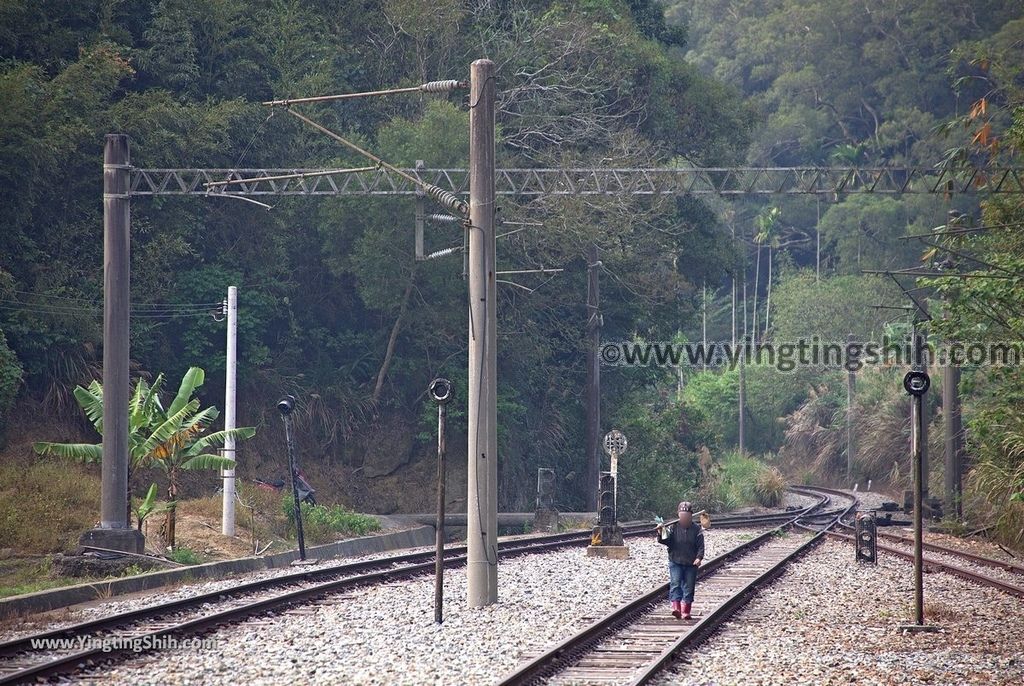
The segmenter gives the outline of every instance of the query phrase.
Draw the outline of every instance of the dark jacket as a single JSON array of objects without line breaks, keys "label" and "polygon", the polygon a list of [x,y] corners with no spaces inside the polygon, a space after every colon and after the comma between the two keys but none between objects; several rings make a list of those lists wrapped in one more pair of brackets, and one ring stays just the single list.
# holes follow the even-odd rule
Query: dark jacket
[{"label": "dark jacket", "polygon": [[665,527],[668,531],[667,537],[663,538],[659,536],[658,541],[668,547],[669,560],[678,564],[690,565],[697,559],[703,560],[705,551],[703,530],[699,522],[693,521],[689,527],[684,528],[677,523]]}]

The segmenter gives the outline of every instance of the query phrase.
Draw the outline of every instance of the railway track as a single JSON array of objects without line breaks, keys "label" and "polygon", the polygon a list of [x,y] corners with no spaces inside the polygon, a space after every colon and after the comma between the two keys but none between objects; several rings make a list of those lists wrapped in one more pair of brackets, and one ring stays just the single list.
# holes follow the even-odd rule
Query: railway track
[{"label": "railway track", "polygon": [[[763,586],[782,572],[790,561],[808,550],[822,539],[829,527],[856,506],[855,498],[837,490],[822,495],[817,504],[792,515],[788,521],[705,563],[700,570],[698,591],[693,605],[695,616],[692,620],[675,620],[666,610],[668,584],[660,585],[617,609],[568,639],[528,661],[499,682],[504,686],[540,683],[565,684],[643,684],[648,682],[684,649],[694,645],[714,631]],[[806,531],[795,526],[802,518],[818,519],[823,513],[827,518],[818,531]],[[829,509],[824,507],[837,496],[848,499],[850,504]],[[799,489],[806,493],[815,493],[813,489]]]},{"label": "railway track", "polygon": [[[1024,583],[1015,583],[949,562],[924,554],[923,558],[924,570],[930,572],[945,572],[975,583],[996,589],[1017,597],[1024,598]],[[968,562],[983,566],[1002,569],[1017,574],[1024,574],[1024,569],[1017,565],[936,544],[924,544],[925,549],[960,558]],[[885,544],[879,541],[876,546],[879,550],[913,562],[914,556],[913,551]],[[856,537],[852,534],[829,530],[828,535],[845,540],[853,541]],[[913,545],[913,539],[895,535],[888,535],[884,538],[895,538],[907,545]],[[851,527],[846,524],[842,524],[846,529]]]},{"label": "railway track", "polygon": [[[337,565],[317,566],[293,573],[249,582],[227,589],[205,593],[34,634],[0,643],[0,684],[15,684],[89,668],[138,652],[134,647],[147,644],[159,646],[162,639],[198,634],[228,624],[362,586],[433,573],[434,551],[424,551]],[[564,547],[589,543],[589,534],[581,531],[499,543],[499,551],[504,556],[534,554]],[[466,561],[466,546],[452,546],[445,549],[446,568],[460,566]],[[624,535],[634,536],[651,529],[647,525],[627,528]],[[56,645],[54,641],[63,641],[64,650],[39,646]]]},{"label": "railway track", "polygon": [[[922,545],[924,550],[956,556],[975,564],[1002,570],[1016,574],[1024,575],[1024,565],[1010,561],[993,558],[935,543],[924,541]],[[903,535],[884,532],[878,532],[877,536],[881,539],[891,540],[906,545],[913,545],[913,538]],[[843,526],[849,529],[849,524]]]},{"label": "railway track", "polygon": [[[138,653],[137,646],[150,646],[146,652],[158,649],[170,639],[200,634],[215,628],[343,592],[356,587],[428,574],[434,572],[434,551],[423,551],[336,565],[322,565],[275,577],[243,583],[228,589],[209,592],[41,632],[0,643],[0,684],[22,683],[89,669]],[[565,547],[586,545],[591,541],[589,532],[568,532],[499,543],[499,551],[503,557],[539,553]],[[723,528],[756,525],[764,521],[764,515],[748,517],[726,516],[717,524]],[[446,567],[461,566],[466,560],[466,546],[448,546],[445,551]],[[650,535],[650,523],[623,525],[624,536]]]}]

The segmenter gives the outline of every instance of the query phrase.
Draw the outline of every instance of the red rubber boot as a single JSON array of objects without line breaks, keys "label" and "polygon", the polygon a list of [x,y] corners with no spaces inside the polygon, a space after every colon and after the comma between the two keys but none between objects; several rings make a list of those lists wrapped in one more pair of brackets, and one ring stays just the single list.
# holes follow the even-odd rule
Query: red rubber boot
[{"label": "red rubber boot", "polygon": [[681,601],[671,601],[672,609],[671,613],[676,619],[680,619],[682,614],[681,609]]},{"label": "red rubber boot", "polygon": [[691,609],[692,603],[682,603],[682,619],[691,619]]}]

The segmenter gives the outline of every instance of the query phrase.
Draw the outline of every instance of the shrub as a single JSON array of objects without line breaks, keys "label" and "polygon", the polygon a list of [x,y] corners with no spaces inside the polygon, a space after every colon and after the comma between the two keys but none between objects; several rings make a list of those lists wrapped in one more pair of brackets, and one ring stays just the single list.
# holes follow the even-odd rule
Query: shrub
[{"label": "shrub", "polygon": [[780,471],[755,458],[742,455],[737,452],[728,452],[717,462],[713,477],[702,485],[698,492],[698,507],[713,511],[725,511],[756,504],[768,507],[776,507],[781,503],[787,484]]},{"label": "shrub", "polygon": [[[313,543],[326,543],[334,540],[339,536],[362,536],[381,529],[380,524],[375,517],[354,512],[339,505],[312,505],[303,501],[301,505],[303,521],[304,537]],[[288,494],[282,500],[282,510],[285,514],[290,530],[295,531],[293,498]]]},{"label": "shrub", "polygon": [[754,485],[754,496],[759,503],[766,507],[778,507],[782,502],[787,484],[781,472],[775,466],[765,466],[757,476]]},{"label": "shrub", "polygon": [[167,555],[168,557],[179,564],[192,565],[199,564],[203,561],[199,554],[187,547],[177,547]]}]

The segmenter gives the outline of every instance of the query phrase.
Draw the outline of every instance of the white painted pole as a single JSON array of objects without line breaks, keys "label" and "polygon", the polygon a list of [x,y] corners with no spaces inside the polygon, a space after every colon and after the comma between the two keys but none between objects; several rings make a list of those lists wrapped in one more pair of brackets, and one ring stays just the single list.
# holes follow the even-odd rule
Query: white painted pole
[{"label": "white painted pole", "polygon": [[618,480],[617,476],[618,458],[618,450],[612,450],[610,457],[610,469],[613,479],[613,510],[615,513],[616,517],[615,521],[617,522],[617,517],[618,513],[617,506],[617,490]]},{"label": "white painted pole", "polygon": [[[228,289],[227,315],[226,389],[225,394],[225,430],[236,429],[236,386],[237,338],[237,287],[231,285]],[[235,468],[222,470],[223,482],[222,534],[228,536],[235,536]],[[237,460],[234,437],[228,437],[225,441],[223,452],[224,456]]]}]

